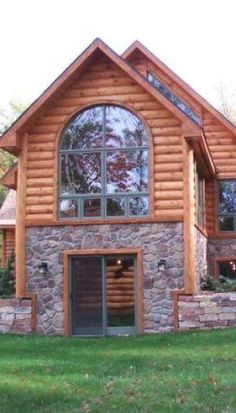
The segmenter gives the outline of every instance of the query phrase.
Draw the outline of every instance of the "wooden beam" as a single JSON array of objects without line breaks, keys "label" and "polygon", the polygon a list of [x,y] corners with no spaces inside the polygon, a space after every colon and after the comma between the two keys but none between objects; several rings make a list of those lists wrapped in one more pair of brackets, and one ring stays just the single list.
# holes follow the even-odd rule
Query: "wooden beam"
[{"label": "wooden beam", "polygon": [[24,140],[24,150],[20,154],[18,160],[17,192],[16,205],[16,298],[22,298],[25,294],[25,217],[26,195],[26,169],[27,149],[27,145],[28,137],[25,133]]},{"label": "wooden beam", "polygon": [[209,150],[204,138],[203,134],[194,135],[190,133],[184,131],[184,137],[188,143],[192,146],[193,149],[199,166],[201,171],[206,178],[211,178],[216,176],[216,169]]},{"label": "wooden beam", "polygon": [[194,154],[193,150],[187,142],[183,140],[184,168],[184,174],[183,178],[184,184],[184,248],[184,278],[185,292],[188,294],[192,294],[197,292],[196,272],[195,263],[195,211],[194,188]]}]

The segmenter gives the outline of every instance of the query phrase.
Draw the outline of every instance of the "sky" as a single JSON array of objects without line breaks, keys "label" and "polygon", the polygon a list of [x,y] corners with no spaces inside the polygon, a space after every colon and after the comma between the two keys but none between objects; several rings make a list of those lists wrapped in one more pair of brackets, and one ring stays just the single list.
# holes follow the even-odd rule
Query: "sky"
[{"label": "sky", "polygon": [[95,38],[99,37],[120,54],[136,39],[140,41],[198,92],[216,107],[219,103],[218,86],[223,83],[234,93],[236,102],[236,57],[235,50],[236,28],[236,0],[121,0],[117,1],[107,0],[0,0],[0,109],[6,108],[9,101],[13,100],[28,104],[34,100]]}]

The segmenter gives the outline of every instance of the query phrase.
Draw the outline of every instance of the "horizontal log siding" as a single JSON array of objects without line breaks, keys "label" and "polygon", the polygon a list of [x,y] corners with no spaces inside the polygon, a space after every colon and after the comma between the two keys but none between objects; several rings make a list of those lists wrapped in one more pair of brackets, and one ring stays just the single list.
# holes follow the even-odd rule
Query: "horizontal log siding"
[{"label": "horizontal log siding", "polygon": [[206,193],[206,226],[207,232],[210,236],[214,233],[215,225],[215,195],[214,190],[215,186],[214,181],[206,181],[205,189]]},{"label": "horizontal log siding", "polygon": [[165,216],[182,218],[183,202],[183,167],[182,142],[180,122],[168,111],[151,96],[124,73],[113,64],[108,61],[101,60],[95,64],[85,73],[73,85],[47,112],[32,128],[28,137],[27,186],[26,213],[27,221],[31,223],[40,220],[50,221],[54,219],[53,210],[56,203],[55,198],[56,194],[55,187],[57,176],[55,169],[55,159],[57,155],[56,139],[59,132],[67,120],[76,112],[86,105],[104,102],[115,102],[127,105],[142,116],[146,121],[151,131],[153,146],[153,155],[154,165],[153,169],[154,179],[154,216],[159,217]]},{"label": "horizontal log siding", "polygon": [[[236,137],[223,125],[208,112],[204,111],[203,121],[206,140],[216,168],[217,174],[217,178],[232,178],[236,179]],[[209,182],[206,188],[206,217],[209,235],[214,234],[217,230],[217,219],[216,215],[217,207],[217,196],[214,183],[213,182]]]},{"label": "horizontal log siding", "polygon": [[11,256],[15,254],[15,232],[14,230],[6,229],[5,232],[5,258],[6,260],[11,257]]}]

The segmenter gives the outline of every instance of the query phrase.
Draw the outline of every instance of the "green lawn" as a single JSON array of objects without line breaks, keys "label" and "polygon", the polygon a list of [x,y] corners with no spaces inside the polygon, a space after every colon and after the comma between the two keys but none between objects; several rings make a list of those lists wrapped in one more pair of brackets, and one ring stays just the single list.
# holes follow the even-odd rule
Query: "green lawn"
[{"label": "green lawn", "polygon": [[0,413],[76,413],[83,412],[106,413],[118,412],[123,413],[146,412],[161,413],[165,412],[208,413],[236,413],[236,329],[221,331],[186,333],[177,335],[172,334],[132,337],[87,339],[40,337],[0,336]]}]

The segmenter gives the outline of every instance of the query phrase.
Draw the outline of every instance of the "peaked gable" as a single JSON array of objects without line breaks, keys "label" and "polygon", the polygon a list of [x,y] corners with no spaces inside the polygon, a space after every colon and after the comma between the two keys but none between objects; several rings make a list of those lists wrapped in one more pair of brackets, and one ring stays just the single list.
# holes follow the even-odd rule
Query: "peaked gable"
[{"label": "peaked gable", "polygon": [[18,119],[5,133],[0,140],[0,147],[1,147],[15,154],[20,151],[20,143],[19,134],[25,132],[34,122],[36,117],[41,115],[57,98],[61,96],[63,92],[75,79],[79,75],[85,72],[87,67],[92,63],[93,59],[101,53],[111,60],[115,64],[136,82],[140,86],[152,96],[156,99],[178,119],[184,124],[192,126],[194,129],[198,128],[194,122],[186,118],[184,114],[170,102],[141,75],[128,64],[124,59],[120,57],[104,43],[100,39],[96,39],[46,90]]},{"label": "peaked gable", "polygon": [[[122,55],[123,58],[132,65],[132,60],[136,58],[137,60],[138,55],[143,59],[147,59],[149,63],[153,64],[158,71],[164,76],[164,80],[167,85],[169,84],[174,91],[176,86],[176,92],[182,95],[187,104],[193,105],[199,112],[205,110],[222,124],[232,133],[236,136],[236,127],[216,109],[185,82],[177,75],[167,66],[159,59],[154,55],[139,42],[135,41]],[[138,69],[144,77],[146,74],[142,69],[138,67],[138,64],[135,64],[136,69]]]}]

